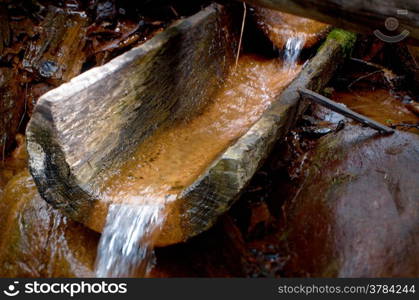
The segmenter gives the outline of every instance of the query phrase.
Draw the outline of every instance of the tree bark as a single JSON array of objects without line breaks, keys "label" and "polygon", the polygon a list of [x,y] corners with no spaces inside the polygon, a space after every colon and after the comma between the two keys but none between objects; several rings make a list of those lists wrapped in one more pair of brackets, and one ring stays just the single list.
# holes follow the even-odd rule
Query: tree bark
[{"label": "tree bark", "polygon": [[[345,29],[365,33],[372,33],[376,30],[380,30],[382,33],[392,37],[396,36],[405,30],[409,31],[409,37],[414,39],[419,40],[419,6],[417,0],[319,0],[241,0],[251,4],[265,7],[313,19],[330,24]],[[385,22],[391,17],[396,18],[399,23],[398,29],[392,31],[386,30]]]}]

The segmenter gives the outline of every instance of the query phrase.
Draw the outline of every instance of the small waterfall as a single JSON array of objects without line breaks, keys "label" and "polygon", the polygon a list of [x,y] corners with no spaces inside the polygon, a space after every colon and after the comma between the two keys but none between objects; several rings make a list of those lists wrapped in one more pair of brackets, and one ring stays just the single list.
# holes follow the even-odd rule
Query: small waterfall
[{"label": "small waterfall", "polygon": [[292,37],[288,38],[284,48],[284,67],[288,70],[292,70],[296,65],[299,57],[303,49],[305,41],[305,38],[301,36],[294,36],[296,37]]},{"label": "small waterfall", "polygon": [[164,220],[163,207],[162,203],[158,204],[131,205],[115,204],[110,206],[105,227],[102,234],[98,249],[98,255],[96,261],[96,277],[127,277],[136,276],[145,277],[150,270],[154,262],[154,254],[153,245],[154,235],[158,232],[160,227]]}]

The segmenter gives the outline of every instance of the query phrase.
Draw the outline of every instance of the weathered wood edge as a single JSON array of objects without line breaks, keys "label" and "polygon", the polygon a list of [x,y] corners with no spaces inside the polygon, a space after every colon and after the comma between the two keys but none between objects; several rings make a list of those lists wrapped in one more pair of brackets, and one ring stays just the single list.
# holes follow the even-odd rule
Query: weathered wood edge
[{"label": "weathered wood edge", "polygon": [[[204,174],[191,185],[181,196],[184,200],[180,223],[185,233],[184,241],[208,229],[215,224],[218,218],[230,208],[238,198],[241,192],[267,157],[278,140],[284,137],[308,106],[308,102],[300,101],[299,89],[304,87],[319,92],[329,81],[338,68],[350,54],[357,37],[353,34],[336,28],[330,33],[314,58],[306,65],[298,76],[281,94],[276,102],[264,114],[259,121],[252,126],[250,130],[225,151],[207,170]],[[158,242],[159,247],[182,241],[173,241],[165,240],[164,233]]]}]

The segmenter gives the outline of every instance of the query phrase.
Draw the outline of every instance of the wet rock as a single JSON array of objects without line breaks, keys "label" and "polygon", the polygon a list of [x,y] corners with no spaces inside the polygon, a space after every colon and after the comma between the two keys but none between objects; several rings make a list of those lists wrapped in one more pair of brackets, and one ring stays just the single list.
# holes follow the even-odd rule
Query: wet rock
[{"label": "wet rock", "polygon": [[54,209],[39,196],[35,185],[28,171],[23,171],[14,177],[5,188],[0,199],[0,209],[1,213],[0,224],[0,277],[90,277],[94,276],[93,270],[99,236],[98,234],[69,219],[60,212]]},{"label": "wet rock", "polygon": [[186,243],[182,243],[163,248],[156,249],[156,264],[149,276],[158,278],[167,277],[215,277],[219,278],[242,277],[246,276],[247,259],[250,255],[247,249],[242,235],[239,229],[234,222],[229,216],[223,216],[222,220],[209,231],[190,240]]},{"label": "wet rock", "polygon": [[294,38],[301,39],[303,48],[309,48],[313,46],[326,36],[331,28],[329,25],[308,19],[265,8],[258,7],[254,9],[254,15],[257,25],[279,50],[285,48],[287,41]]},{"label": "wet rock", "polygon": [[21,134],[16,137],[18,146],[6,160],[0,169],[0,277],[90,277],[94,275],[93,268],[99,236],[98,234],[71,220],[59,211],[53,208],[41,198],[37,191],[35,184],[27,169],[27,155],[24,138]]},{"label": "wet rock", "polygon": [[248,233],[251,233],[250,234],[255,232],[260,228],[263,230],[267,227],[270,222],[272,218],[268,207],[266,203],[263,202],[252,205],[250,221],[249,222]]},{"label": "wet rock", "polygon": [[381,136],[372,130],[353,125],[349,125],[336,134],[330,134],[320,139],[306,171],[305,178],[295,199],[287,203],[285,208],[286,224],[283,230],[290,258],[285,267],[286,276],[335,277],[415,277],[419,275],[419,217],[418,186],[419,174],[418,169],[419,139],[417,135],[398,131],[390,136]]}]

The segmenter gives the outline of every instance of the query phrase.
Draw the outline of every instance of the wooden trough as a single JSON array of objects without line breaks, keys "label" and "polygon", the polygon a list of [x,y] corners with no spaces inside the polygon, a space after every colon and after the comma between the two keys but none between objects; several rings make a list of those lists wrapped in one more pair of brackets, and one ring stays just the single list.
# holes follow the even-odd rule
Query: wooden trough
[{"label": "wooden trough", "polygon": [[[42,96],[37,105],[27,129],[27,143],[30,170],[40,193],[45,200],[75,220],[99,232],[103,229],[109,204],[96,193],[99,175],[105,169],[110,169],[128,159],[142,143],[160,127],[190,118],[199,113],[211,99],[234,64],[240,25],[234,22],[234,10],[220,5],[212,5],[193,16],[179,21],[141,46],[131,50],[100,67],[92,69]],[[353,45],[354,35],[339,30],[331,32],[315,57],[310,60],[289,87],[277,96],[273,104],[247,132],[237,139],[213,160],[193,183],[183,189],[172,205],[174,212],[168,214],[156,246],[164,246],[184,241],[210,228],[222,214],[228,210],[269,153],[276,141],[284,135],[304,109],[305,105],[299,101],[298,88],[305,87],[317,92],[326,84]]]}]

